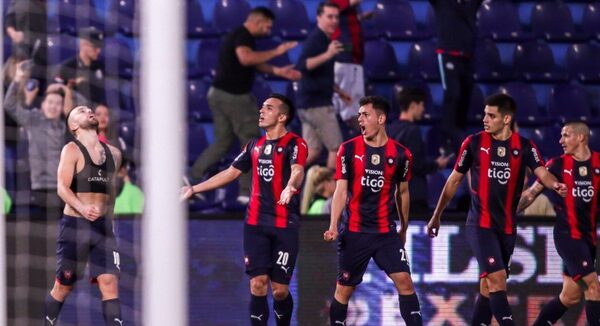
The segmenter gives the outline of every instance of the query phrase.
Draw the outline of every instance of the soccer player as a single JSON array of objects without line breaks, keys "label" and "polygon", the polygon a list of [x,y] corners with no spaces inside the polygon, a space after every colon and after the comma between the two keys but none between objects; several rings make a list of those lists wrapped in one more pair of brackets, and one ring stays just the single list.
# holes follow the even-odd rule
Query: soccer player
[{"label": "soccer player", "polygon": [[252,182],[250,202],[248,206],[244,228],[244,259],[246,271],[250,278],[251,299],[250,304],[250,321],[253,326],[266,325],[269,317],[267,298],[268,287],[270,283],[274,300],[273,306],[277,325],[290,325],[293,308],[292,296],[289,292],[289,285],[294,269],[298,252],[299,240],[299,196],[295,196],[299,191],[304,175],[304,170],[308,149],[304,139],[286,130],[286,126],[294,117],[294,107],[288,98],[278,94],[272,94],[263,104],[260,110],[259,127],[267,131],[264,137],[250,141],[236,158],[230,167],[207,180],[196,185],[182,188],[182,198],[189,198],[192,194],[206,191],[220,187],[239,178],[243,172],[252,171]]},{"label": "soccer player", "polygon": [[429,236],[434,238],[438,234],[443,211],[456,192],[465,174],[470,170],[471,186],[471,204],[466,223],[466,237],[479,265],[480,273],[480,294],[476,302],[471,325],[489,325],[493,314],[500,325],[515,325],[510,307],[507,300],[506,289],[510,258],[514,249],[516,237],[516,225],[514,217],[524,183],[526,168],[530,168],[546,187],[559,191],[562,195],[566,194],[566,186],[562,184],[544,168],[543,159],[534,143],[511,130],[516,112],[516,103],[510,96],[503,94],[496,94],[486,97],[483,122],[484,128],[482,132],[468,136],[463,142],[453,171],[445,184],[434,212],[427,226]]},{"label": "soccer player", "polygon": [[[564,155],[550,160],[547,165],[548,171],[568,187],[567,197],[562,198],[551,193],[547,195],[556,208],[557,217],[554,229],[554,240],[557,251],[563,260],[563,286],[560,294],[545,305],[535,322],[534,326],[551,325],[558,321],[567,309],[579,303],[583,291],[586,302],[586,312],[588,324],[594,326],[600,326],[600,284],[595,268],[597,224],[600,186],[600,153],[591,151],[588,145],[590,130],[586,123],[577,121],[566,123],[561,131],[561,137],[559,141],[564,151]],[[545,189],[537,180],[529,189],[524,192],[519,203],[518,210],[522,210],[530,204]]]},{"label": "soccer player", "polygon": [[70,142],[63,147],[58,168],[58,176],[57,193],[66,204],[60,222],[60,233],[57,243],[57,256],[58,264],[55,283],[45,302],[45,310],[44,325],[55,325],[62,306],[77,280],[84,276],[83,269],[88,262],[92,281],[98,284],[102,297],[103,313],[106,325],[122,325],[122,321],[118,292],[118,278],[120,267],[120,259],[110,217],[114,203],[114,176],[120,165],[121,153],[117,148],[100,142],[97,135],[98,122],[94,113],[89,107],[79,106],[70,111],[66,120],[69,129],[75,137],[74,141]]},{"label": "soccer player", "polygon": [[[385,126],[390,107],[386,100],[377,96],[369,96],[361,99],[358,117],[358,121],[362,135],[342,143],[337,153],[336,176],[336,187],[333,197],[330,227],[324,234],[324,241],[338,240],[338,272],[336,289],[330,308],[330,319],[331,325],[345,324],[349,301],[357,285],[361,283],[369,261],[372,257],[378,266],[391,278],[399,294],[400,313],[407,325],[422,325],[422,320],[419,302],[412,283],[407,255],[404,246],[408,224],[409,200],[408,182],[410,177],[412,155],[408,149],[387,136]],[[340,216],[348,199],[348,203],[340,229],[338,230]],[[401,229],[397,233],[395,221],[400,217]]]}]

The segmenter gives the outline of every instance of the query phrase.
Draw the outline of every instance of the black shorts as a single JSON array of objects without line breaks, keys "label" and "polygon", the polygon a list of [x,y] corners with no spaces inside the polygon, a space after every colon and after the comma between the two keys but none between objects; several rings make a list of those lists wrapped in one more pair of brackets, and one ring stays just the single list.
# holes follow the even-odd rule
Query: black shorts
[{"label": "black shorts", "polygon": [[298,253],[299,243],[299,228],[279,228],[268,226],[256,226],[245,224],[244,229],[244,261],[246,268],[246,273],[252,278],[261,275],[268,275],[272,281],[282,284],[289,284],[292,277],[295,266]]},{"label": "black shorts", "polygon": [[367,268],[370,259],[373,258],[378,267],[389,275],[393,273],[402,272],[410,273],[410,268],[406,252],[400,238],[396,232],[382,233],[361,233],[345,231],[339,235],[338,244],[338,275],[337,280],[339,284],[347,286],[356,286],[362,282],[362,278]]},{"label": "black shorts", "polygon": [[502,232],[491,229],[482,228],[478,226],[467,225],[465,230],[468,242],[478,262],[480,273],[480,278],[484,278],[489,274],[505,269],[508,277],[509,272],[511,257],[515,248],[516,234],[509,235]]},{"label": "black shorts", "polygon": [[595,272],[595,267],[596,247],[587,241],[578,239],[572,239],[569,234],[558,232],[555,227],[554,236],[554,240],[556,249],[563,261],[563,273],[576,281],[589,274]]},{"label": "black shorts", "polygon": [[89,263],[89,269],[91,281],[95,282],[97,277],[102,274],[112,274],[118,276],[120,272],[120,258],[117,248],[116,240],[112,228],[112,220],[105,217],[101,217],[95,221],[92,222],[83,218],[63,215],[59,222],[59,234],[57,242],[57,263],[56,278],[61,285],[73,285],[75,282],[83,277],[85,265]]}]

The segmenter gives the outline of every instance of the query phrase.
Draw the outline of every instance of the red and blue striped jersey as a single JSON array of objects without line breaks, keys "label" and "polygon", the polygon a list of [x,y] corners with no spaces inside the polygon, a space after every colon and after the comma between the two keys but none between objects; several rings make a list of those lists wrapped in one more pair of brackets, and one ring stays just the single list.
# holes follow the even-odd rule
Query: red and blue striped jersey
[{"label": "red and blue striped jersey", "polygon": [[502,141],[493,139],[489,133],[481,132],[467,137],[461,146],[454,170],[463,174],[470,170],[471,182],[471,204],[467,219],[467,225],[477,225],[482,228],[501,230],[506,234],[513,234],[517,228],[514,218],[524,183],[526,168],[529,167],[532,171],[539,167],[543,167],[544,163],[542,157],[534,143],[514,132],[509,139]]},{"label": "red and blue striped jersey", "polygon": [[409,182],[412,159],[412,155],[409,150],[396,141],[389,139],[383,147],[372,147],[366,144],[362,136],[359,136],[341,144],[337,154],[336,179],[343,179],[348,180],[349,201],[344,213],[342,225],[351,232],[374,233],[384,233],[397,231],[395,221],[399,219],[398,211],[395,204],[394,195],[399,182]]},{"label": "red and blue striped jersey", "polygon": [[289,132],[282,137],[274,140],[267,140],[265,136],[259,139],[250,141],[232,163],[232,166],[244,172],[252,171],[251,195],[246,215],[246,223],[250,225],[273,226],[280,228],[299,227],[299,196],[293,196],[289,204],[284,206],[277,204],[280,198],[281,193],[286,186],[291,175],[291,165],[298,164],[304,167],[308,152],[306,142],[296,134]]},{"label": "red and blue striped jersey", "polygon": [[599,205],[598,194],[600,187],[600,153],[596,152],[592,152],[591,158],[585,161],[577,161],[570,155],[563,155],[549,161],[547,165],[548,170],[561,182],[567,186],[568,190],[567,196],[563,198],[553,191],[547,191],[547,196],[553,204],[557,215],[555,227],[558,232],[564,232],[574,239],[583,239],[595,245],[597,233],[596,232]]}]

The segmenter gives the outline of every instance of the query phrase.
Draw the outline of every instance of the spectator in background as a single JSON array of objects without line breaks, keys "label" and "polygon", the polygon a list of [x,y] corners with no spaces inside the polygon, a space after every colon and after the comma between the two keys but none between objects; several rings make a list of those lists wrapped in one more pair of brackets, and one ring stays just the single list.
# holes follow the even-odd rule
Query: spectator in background
[{"label": "spectator in background", "polygon": [[[54,84],[48,86],[40,108],[28,109],[39,90],[37,86],[31,90],[24,85],[29,76],[29,70],[23,69],[24,61],[18,65],[14,81],[9,85],[4,104],[5,111],[21,126],[26,129],[29,143],[28,149],[33,205],[45,208],[61,209],[61,203],[56,193],[57,181],[57,171],[61,150],[66,140],[66,129],[63,114],[72,105],[71,90],[64,85]],[[59,216],[52,214],[53,218]]]},{"label": "spectator in background", "polygon": [[117,215],[142,214],[144,207],[144,195],[142,190],[132,182],[128,174],[130,163],[128,159],[123,154],[122,164],[118,172],[115,183],[116,183],[116,193],[118,194],[115,201],[114,214]]},{"label": "spectator in background", "polygon": [[12,43],[12,54],[16,60],[15,64],[20,61],[27,58],[33,60],[33,67],[31,73],[31,77],[40,80],[45,87],[47,62],[47,12],[46,1],[40,0],[11,0],[8,7],[5,17],[5,30]]},{"label": "spectator in background", "polygon": [[318,5],[317,12],[317,28],[310,33],[305,42],[297,66],[304,76],[299,82],[297,96],[298,115],[302,123],[303,138],[307,141],[309,148],[307,164],[312,163],[319,157],[323,143],[328,150],[327,167],[335,168],[336,151],[342,141],[342,136],[333,105],[332,98],[335,91],[347,105],[351,104],[352,98],[334,83],[334,57],[344,50],[343,44],[336,40],[332,40],[333,33],[338,29],[339,21],[339,8],[334,2],[323,2]]},{"label": "spectator in background", "polygon": [[419,216],[424,217],[429,214],[427,184],[426,176],[446,167],[449,161],[454,154],[447,156],[439,156],[434,160],[427,157],[425,144],[422,138],[420,128],[416,123],[422,119],[425,111],[425,102],[426,96],[425,92],[417,88],[403,88],[398,94],[397,98],[401,112],[398,120],[393,121],[387,128],[390,137],[407,147],[413,155],[414,161],[419,163],[413,166],[412,173],[412,177],[409,183],[410,195],[410,216]]},{"label": "spectator in background", "polygon": [[322,215],[329,214],[331,210],[331,204],[332,198],[335,188],[335,180],[334,178],[335,170],[329,168],[316,165],[314,165],[307,171],[306,180],[301,203],[301,214],[314,215]]},{"label": "spectator in background", "polygon": [[364,42],[359,12],[362,0],[331,0],[340,8],[339,26],[332,36],[332,39],[337,40],[343,44],[344,51],[340,52],[335,58],[334,70],[335,74],[335,83],[342,89],[351,96],[353,100],[348,104],[334,93],[333,103],[340,116],[345,123],[357,131],[359,130],[356,116],[358,112],[358,99],[364,97],[365,92],[363,67],[364,51]]},{"label": "spectator in background", "polygon": [[437,26],[437,53],[444,92],[443,105],[442,133],[444,142],[443,147],[447,153],[455,153],[458,149],[462,135],[466,128],[468,109],[472,90],[474,86],[473,73],[473,58],[477,34],[476,17],[477,12],[483,0],[429,0],[434,9]]},{"label": "spectator in background", "polygon": [[[250,139],[261,136],[260,130],[256,124],[258,113],[256,99],[251,92],[257,70],[295,81],[301,77],[300,73],[291,66],[276,67],[266,63],[270,60],[285,53],[290,49],[296,46],[298,42],[285,42],[273,49],[265,51],[255,51],[255,39],[270,34],[275,17],[272,11],[265,7],[256,7],[251,11],[243,25],[226,35],[221,45],[215,78],[208,93],[208,102],[213,116],[214,130],[214,141],[196,160],[191,170],[191,177],[197,180],[201,179],[207,170],[225,156],[236,136],[243,147]],[[245,204],[249,201],[250,175],[246,173],[240,179],[240,189],[238,202]]]},{"label": "spectator in background", "polygon": [[115,146],[121,149],[123,149],[119,141],[119,137],[117,127],[112,114],[108,107],[104,104],[98,104],[95,108],[94,112],[98,121],[98,136],[101,142]]},{"label": "spectator in background", "polygon": [[82,28],[78,33],[79,41],[79,51],[75,57],[68,59],[61,64],[55,76],[55,81],[67,85],[75,90],[83,96],[89,103],[78,103],[78,105],[89,105],[92,103],[105,103],[104,78],[104,64],[98,60],[102,48],[104,43],[104,33],[94,27]]}]

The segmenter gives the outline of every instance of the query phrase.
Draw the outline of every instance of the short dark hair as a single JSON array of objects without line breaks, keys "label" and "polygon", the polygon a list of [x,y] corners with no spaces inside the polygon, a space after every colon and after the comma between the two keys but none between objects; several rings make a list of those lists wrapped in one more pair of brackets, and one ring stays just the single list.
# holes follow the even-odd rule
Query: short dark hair
[{"label": "short dark hair", "polygon": [[384,97],[378,96],[366,96],[362,98],[361,98],[359,102],[359,104],[361,107],[366,105],[371,104],[373,108],[385,114],[387,119],[387,116],[390,110],[390,106],[388,102]]},{"label": "short dark hair", "polygon": [[425,91],[417,87],[402,87],[397,94],[397,100],[399,107],[400,111],[407,111],[411,103],[417,103],[425,102],[427,97]]},{"label": "short dark hair", "polygon": [[516,114],[517,108],[515,100],[510,96],[506,94],[501,93],[497,93],[489,96],[485,99],[485,106],[493,106],[498,107],[498,111],[503,115],[509,115],[514,118]]},{"label": "short dark hair", "polygon": [[339,10],[339,6],[335,3],[331,1],[323,1],[325,2],[320,2],[317,8],[317,16],[320,16],[324,11],[324,7],[333,7]]},{"label": "short dark hair", "polygon": [[275,14],[268,8],[264,6],[257,6],[250,11],[249,15],[258,15],[263,16],[263,17],[273,21],[275,20]]},{"label": "short dark hair", "polygon": [[292,102],[289,98],[284,95],[277,93],[271,93],[268,98],[274,98],[280,100],[282,103],[281,107],[283,112],[287,117],[285,124],[287,126],[294,119],[295,115],[295,108]]}]

